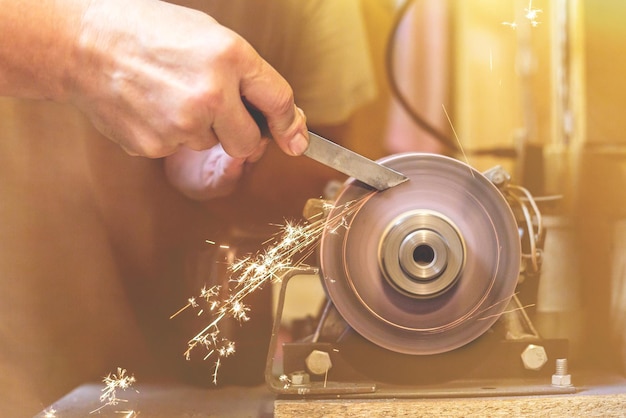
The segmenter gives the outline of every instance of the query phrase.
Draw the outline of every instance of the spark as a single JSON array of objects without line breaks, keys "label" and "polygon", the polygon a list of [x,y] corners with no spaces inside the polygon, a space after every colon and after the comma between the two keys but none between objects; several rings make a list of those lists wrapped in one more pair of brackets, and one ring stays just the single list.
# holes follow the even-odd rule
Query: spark
[{"label": "spark", "polygon": [[283,388],[285,389],[289,388],[291,384],[291,380],[286,374],[282,374],[279,378],[279,380],[282,384],[283,382]]},{"label": "spark", "polygon": [[236,300],[232,302],[232,311],[233,315],[237,320],[242,321],[247,321],[250,319],[249,318],[246,313],[251,309],[245,305],[240,301]]},{"label": "spark", "polygon": [[[525,13],[524,17],[529,21],[532,27],[536,27],[541,23],[537,20],[540,13],[544,13],[542,9],[533,8],[532,0],[529,0],[528,8],[524,9]],[[518,26],[518,22],[502,22],[503,25],[511,27],[512,29],[516,29]]]},{"label": "spark", "polygon": [[540,9],[536,9],[532,7],[532,0],[529,0],[529,5],[527,9],[525,9],[526,13],[524,17],[530,21],[532,27],[536,27],[540,22],[538,22],[537,17],[538,19],[538,14],[544,12]]},{"label": "spark", "polygon": [[[220,304],[219,301],[212,299],[218,296],[221,288],[221,286],[215,286],[207,289],[205,285],[200,291],[199,298],[204,299],[206,302],[210,311],[214,311]],[[190,297],[187,304],[169,317],[172,319],[184,311],[189,308],[198,308],[199,305],[195,297]],[[197,315],[200,316],[204,311],[204,309],[200,309]]]},{"label": "spark", "polygon": [[[230,249],[230,246],[225,244],[221,244],[217,246],[221,249]],[[212,245],[216,245],[218,244],[214,241],[206,239],[205,242]]]},{"label": "spark", "polygon": [[116,411],[116,413],[120,414],[124,414],[123,418],[136,418],[139,414],[139,412],[132,410],[127,410],[123,411]]},{"label": "spark", "polygon": [[220,286],[215,286],[211,288],[207,289],[205,285],[201,290],[200,295],[200,297],[204,299],[208,302],[211,298],[219,295]]},{"label": "spark", "polygon": [[221,362],[220,358],[218,358],[215,363],[213,375],[213,383],[216,384],[217,384],[217,379],[218,373],[221,363]]},{"label": "spark", "polygon": [[116,405],[122,402],[126,402],[128,401],[117,397],[117,390],[120,389],[124,391],[132,387],[136,380],[134,375],[127,375],[126,369],[119,367],[117,369],[117,374],[113,374],[109,373],[103,380],[106,386],[102,389],[102,393],[100,397],[100,402],[104,404],[96,409],[90,412],[90,414],[98,411],[107,406]]},{"label": "spark", "polygon": [[334,205],[332,203],[324,201],[322,204],[322,208],[324,212],[327,212],[333,209],[334,209]]},{"label": "spark", "polygon": [[50,408],[43,411],[43,417],[46,418],[56,418],[56,411],[54,408]]},{"label": "spark", "polygon": [[[442,107],[445,115],[448,121],[453,133],[456,140],[462,153],[466,163],[470,166],[469,161],[456,131],[453,125],[450,117],[446,109],[444,104],[442,104]],[[470,172],[473,178],[475,178],[475,176],[474,172],[470,167]]]},{"label": "spark", "polygon": [[[303,267],[305,261],[316,249],[323,232],[334,233],[341,228],[349,229],[349,216],[354,214],[371,194],[367,195],[357,201],[351,201],[339,207],[331,207],[339,214],[302,223],[286,222],[275,235],[264,243],[265,248],[256,253],[232,260],[228,267],[228,289],[222,289],[218,286],[202,288],[198,297],[189,298],[186,305],[169,318],[174,318],[187,309],[198,309],[198,316],[210,312],[211,318],[206,326],[188,341],[184,357],[189,360],[192,352],[197,348],[203,348],[206,352],[204,359],[215,358],[213,369],[213,383],[217,383],[218,371],[222,363],[222,359],[235,354],[235,343],[220,336],[219,324],[226,318],[232,318],[241,323],[249,320],[250,307],[244,303],[245,298],[268,283],[278,283],[285,272]],[[218,298],[223,294],[229,294],[224,298]],[[330,206],[323,209],[331,211]]]},{"label": "spark", "polygon": [[523,311],[528,308],[534,307],[536,305],[534,304],[529,304],[522,306],[508,310],[503,311],[502,313],[490,315],[479,318],[476,319],[479,320],[486,320],[490,318],[497,317],[499,317],[503,315],[508,313],[512,313],[518,311]]},{"label": "spark", "polygon": [[340,220],[337,224],[336,226],[329,230],[331,234],[337,234],[339,229],[341,228],[348,229],[348,225],[347,218],[344,216],[342,216]]}]

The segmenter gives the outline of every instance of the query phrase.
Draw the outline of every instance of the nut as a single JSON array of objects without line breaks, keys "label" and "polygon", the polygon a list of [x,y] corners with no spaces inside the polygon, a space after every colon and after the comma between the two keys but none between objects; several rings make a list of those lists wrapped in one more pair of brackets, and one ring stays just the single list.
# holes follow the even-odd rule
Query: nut
[{"label": "nut", "polygon": [[290,377],[291,385],[298,386],[306,385],[310,383],[310,378],[309,374],[303,371],[298,371],[290,374]]},{"label": "nut", "polygon": [[305,362],[307,368],[312,374],[317,375],[325,375],[332,366],[332,364],[329,353],[319,350],[314,350],[306,357]]},{"label": "nut", "polygon": [[568,375],[561,375],[555,374],[553,375],[552,376],[552,385],[555,386],[567,387],[572,385],[571,380],[571,375],[567,374]]},{"label": "nut", "polygon": [[538,371],[547,363],[548,357],[544,347],[539,345],[529,344],[524,350],[521,354],[521,358],[525,368],[529,370]]}]

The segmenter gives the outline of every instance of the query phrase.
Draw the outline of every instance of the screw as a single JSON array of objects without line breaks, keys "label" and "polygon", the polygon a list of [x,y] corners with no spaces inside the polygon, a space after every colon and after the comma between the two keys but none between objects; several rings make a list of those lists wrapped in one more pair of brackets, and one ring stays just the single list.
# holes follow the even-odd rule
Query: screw
[{"label": "screw", "polygon": [[566,358],[556,359],[556,373],[552,375],[552,385],[560,387],[567,387],[572,386],[571,381],[571,376],[568,372],[568,364]]},{"label": "screw", "polygon": [[332,366],[332,364],[329,353],[319,350],[313,350],[307,357],[305,360],[306,365],[308,369],[312,374],[319,375],[325,375]]},{"label": "screw", "polygon": [[547,354],[544,347],[539,345],[529,344],[524,350],[521,354],[521,358],[525,368],[529,370],[538,371],[546,364],[548,359]]}]

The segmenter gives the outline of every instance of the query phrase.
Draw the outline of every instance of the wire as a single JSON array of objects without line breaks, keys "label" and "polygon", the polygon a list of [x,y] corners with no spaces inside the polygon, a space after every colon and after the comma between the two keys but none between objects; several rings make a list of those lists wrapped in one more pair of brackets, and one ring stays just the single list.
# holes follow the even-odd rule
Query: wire
[{"label": "wire", "polygon": [[412,120],[426,132],[451,150],[459,153],[460,150],[457,144],[447,135],[439,130],[426,120],[411,106],[399,87],[395,74],[395,67],[394,63],[395,47],[400,27],[411,7],[416,2],[413,0],[406,0],[400,7],[397,12],[386,44],[385,55],[385,65],[386,73],[391,92],[394,97]]},{"label": "wire", "polygon": [[[535,200],[527,189],[520,186],[512,185],[508,185],[505,189],[506,196],[514,202],[522,211],[526,225],[526,229],[528,241],[530,247],[529,254],[522,254],[523,258],[530,259],[532,265],[533,273],[539,272],[541,263],[541,255],[542,251],[539,244],[543,241],[543,226],[542,217]],[[531,213],[526,203],[529,203],[533,213]],[[536,222],[536,231],[533,223],[533,218]]]},{"label": "wire", "polygon": [[[410,9],[414,4],[416,0],[405,0],[396,13],[387,41],[385,49],[385,66],[386,76],[392,95],[414,123],[450,150],[454,152],[461,152],[459,145],[449,136],[435,127],[414,109],[406,97],[402,92],[395,75],[395,66],[394,62],[395,48],[400,27],[407,15]],[[471,155],[488,155],[503,158],[517,158],[518,154],[514,148],[495,147],[495,148],[480,149],[474,150],[465,150],[465,153]]]}]

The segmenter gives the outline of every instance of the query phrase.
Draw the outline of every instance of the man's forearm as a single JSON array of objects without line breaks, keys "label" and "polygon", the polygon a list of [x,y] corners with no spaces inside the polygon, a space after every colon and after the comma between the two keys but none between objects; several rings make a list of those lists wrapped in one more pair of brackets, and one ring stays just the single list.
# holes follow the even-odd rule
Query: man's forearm
[{"label": "man's forearm", "polygon": [[72,46],[80,28],[80,20],[84,10],[88,7],[90,1],[70,0],[0,0],[0,95],[30,98],[52,99],[61,101],[65,99],[68,80],[68,69],[72,60]]}]

